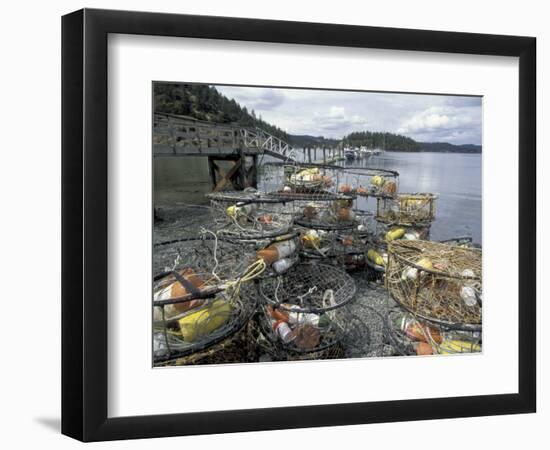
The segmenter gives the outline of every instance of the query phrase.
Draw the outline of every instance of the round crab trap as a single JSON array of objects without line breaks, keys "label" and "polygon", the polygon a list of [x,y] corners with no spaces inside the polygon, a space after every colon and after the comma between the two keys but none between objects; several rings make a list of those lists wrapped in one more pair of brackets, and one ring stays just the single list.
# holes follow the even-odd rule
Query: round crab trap
[{"label": "round crab trap", "polygon": [[451,330],[435,323],[419,319],[412,314],[402,310],[393,309],[388,315],[388,329],[390,340],[399,350],[403,355],[416,355],[420,356],[441,354],[442,355],[466,353],[477,353],[482,351],[481,333],[477,331]]},{"label": "round crab trap", "polygon": [[158,273],[153,280],[154,359],[158,362],[165,361],[200,351],[228,337],[245,324],[256,305],[250,301],[254,296],[247,296],[247,302],[243,301],[242,293],[247,291],[249,282],[263,273],[265,266],[264,261],[254,261],[254,252],[252,247],[247,257],[247,246],[221,240],[213,232],[205,232],[205,237],[184,239],[165,245],[156,245],[155,250],[155,267]]},{"label": "round crab trap", "polygon": [[427,193],[400,193],[391,198],[389,197],[377,198],[376,217],[377,221],[390,224],[403,225],[429,225],[435,218],[435,201],[437,197],[433,194]]},{"label": "round crab trap", "polygon": [[382,169],[362,167],[352,168],[343,169],[341,179],[341,183],[338,187],[338,192],[349,194],[350,193],[363,197],[393,197],[398,191],[398,182],[399,174],[397,171]]},{"label": "round crab trap", "polygon": [[154,273],[158,274],[171,271],[177,268],[190,268],[197,272],[208,274],[208,279],[220,280],[235,279],[246,270],[255,251],[252,244],[238,243],[219,237],[210,230],[202,229],[199,235],[159,243],[154,246],[153,259],[153,265]]},{"label": "round crab trap", "polygon": [[294,223],[302,227],[319,230],[351,230],[358,225],[357,214],[353,207],[353,198],[342,195],[339,199],[328,201],[311,201],[307,202],[299,201],[294,202]]},{"label": "round crab trap", "polygon": [[204,351],[214,345],[232,336],[243,328],[255,310],[256,306],[251,295],[244,295],[247,289],[254,288],[239,280],[226,286],[209,285],[208,274],[196,272],[187,268],[159,275],[154,282],[153,311],[153,354],[155,363],[162,363],[177,358],[183,358],[195,353]]},{"label": "round crab trap", "polygon": [[259,290],[263,303],[260,324],[264,335],[286,351],[300,353],[321,351],[336,344],[346,332],[349,322],[349,312],[348,304],[355,294],[356,289],[354,280],[342,270],[328,265],[303,263],[293,267],[285,274],[276,278],[264,279],[259,282]]},{"label": "round crab trap", "polygon": [[288,203],[280,201],[274,198],[267,198],[256,191],[252,192],[243,191],[240,196],[237,192],[209,194],[213,220],[218,234],[230,238],[240,240],[255,240],[276,237],[287,233],[291,230],[293,216],[286,210]]},{"label": "round crab trap", "polygon": [[482,320],[482,254],[480,249],[465,248],[427,241],[401,241],[389,243],[389,259],[386,269],[386,285],[392,297],[399,305],[413,314],[419,319],[426,320],[451,329],[459,329],[471,331],[480,331]]},{"label": "round crab trap", "polygon": [[[251,355],[255,354],[249,338],[248,325],[242,327],[234,333],[222,340],[209,346],[203,350],[198,350],[192,353],[182,356],[165,359],[158,358],[155,362],[155,366],[176,366],[189,365],[224,364],[253,362]],[[155,346],[155,351],[163,350],[167,348],[163,342],[163,336],[158,336]]]},{"label": "round crab trap", "polygon": [[346,357],[345,349],[340,341],[335,344],[316,351],[294,351],[290,348],[282,347],[269,331],[266,332],[265,328],[259,320],[251,321],[253,333],[252,338],[256,345],[256,361],[263,362],[293,361],[316,360],[339,359]]},{"label": "round crab trap", "polygon": [[313,260],[322,260],[328,264],[339,265],[350,271],[364,267],[365,263],[366,239],[361,235],[356,233],[352,230],[348,230],[348,232],[316,230],[312,229],[302,228],[300,232],[301,247],[300,254],[304,257]]},{"label": "round crab trap", "polygon": [[268,196],[282,200],[326,201],[338,200],[344,196],[338,194],[337,189],[341,175],[342,168],[337,166],[318,164],[295,163],[283,165],[278,177],[277,177],[270,183]]}]

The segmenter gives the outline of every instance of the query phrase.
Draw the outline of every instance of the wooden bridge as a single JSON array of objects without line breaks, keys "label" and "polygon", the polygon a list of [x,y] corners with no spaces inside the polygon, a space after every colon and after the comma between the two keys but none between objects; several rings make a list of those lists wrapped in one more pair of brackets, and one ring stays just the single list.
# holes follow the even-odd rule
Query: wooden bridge
[{"label": "wooden bridge", "polygon": [[216,156],[232,154],[242,152],[248,155],[266,154],[282,160],[294,160],[291,153],[292,148],[288,143],[258,128],[247,128],[236,125],[207,122],[188,117],[162,113],[155,113],[153,132],[154,156]]},{"label": "wooden bridge", "polygon": [[[249,128],[228,124],[221,124],[202,121],[189,117],[163,113],[155,113],[153,127],[153,157],[203,156],[208,158],[209,169],[214,191],[222,190],[229,186],[235,189],[242,189],[252,186],[257,187],[257,159],[259,155],[265,154],[284,161],[294,161],[292,147],[284,141],[258,128]],[[229,169],[223,168],[219,161],[230,161]]]}]

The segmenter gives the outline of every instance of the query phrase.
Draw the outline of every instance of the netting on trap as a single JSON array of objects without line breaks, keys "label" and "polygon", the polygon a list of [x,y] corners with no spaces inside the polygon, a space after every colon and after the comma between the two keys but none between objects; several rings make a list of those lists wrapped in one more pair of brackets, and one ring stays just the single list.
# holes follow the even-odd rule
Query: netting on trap
[{"label": "netting on trap", "polygon": [[240,279],[232,283],[209,285],[208,274],[195,272],[189,269],[183,269],[159,276],[155,281],[153,288],[153,357],[156,365],[178,358],[182,364],[182,358],[193,359],[190,355],[206,351],[216,344],[228,339],[244,327],[256,309],[255,296],[246,293],[254,287]]},{"label": "netting on trap", "polygon": [[413,225],[430,224],[435,218],[435,202],[437,197],[433,194],[427,193],[399,193],[392,198],[386,197],[377,199],[376,218],[379,222],[401,225]]},{"label": "netting on trap", "polygon": [[389,259],[386,268],[386,285],[392,297],[397,303],[420,319],[427,320],[450,328],[472,330],[480,330],[482,321],[482,250],[465,248],[427,241],[394,241],[389,244]]},{"label": "netting on trap", "polygon": [[295,164],[285,164],[271,182],[271,187],[267,195],[270,197],[285,200],[324,201],[331,201],[349,197],[338,193],[337,189],[341,175],[342,167],[319,164],[293,163]]},{"label": "netting on trap", "polygon": [[330,201],[295,201],[293,205],[294,207],[294,223],[302,227],[319,230],[350,230],[356,227],[359,223],[357,214],[353,207],[353,199],[348,197]]},{"label": "netting on trap", "polygon": [[342,169],[341,181],[338,187],[338,192],[346,194],[353,194],[364,197],[394,197],[398,190],[398,183],[399,173],[392,170],[362,167]]},{"label": "netting on trap", "polygon": [[249,322],[232,334],[218,342],[213,344],[202,350],[198,350],[192,353],[182,356],[176,356],[166,359],[157,359],[154,366],[172,366],[195,365],[245,363],[254,361],[255,348],[249,338]]},{"label": "netting on trap", "polygon": [[238,278],[248,267],[254,255],[254,248],[252,244],[235,243],[219,237],[213,232],[203,228],[199,235],[164,242],[156,244],[153,249],[153,269],[155,274],[160,274],[178,269],[190,268],[196,272],[207,274],[208,279],[223,281]]},{"label": "netting on trap", "polygon": [[332,345],[326,346],[321,349],[312,351],[295,351],[291,348],[281,346],[278,341],[269,330],[266,330],[264,324],[259,320],[251,321],[252,337],[256,347],[256,361],[264,362],[318,360],[335,359],[340,359],[346,356],[342,343],[337,341]]},{"label": "netting on trap", "polygon": [[401,354],[422,356],[431,355],[442,355],[468,353],[479,353],[482,349],[481,333],[478,331],[452,330],[438,324],[420,319],[403,310],[395,309],[388,314],[387,322],[390,340]]},{"label": "netting on trap", "polygon": [[234,239],[252,240],[270,238],[286,234],[291,230],[293,222],[293,217],[291,213],[286,210],[287,206],[284,202],[277,202],[272,199],[268,201],[248,201],[228,202],[224,200],[215,199],[211,198],[211,206],[213,223],[217,234],[223,236]]},{"label": "netting on trap", "polygon": [[349,311],[348,304],[355,294],[355,283],[351,277],[342,270],[332,266],[321,264],[302,263],[293,267],[283,275],[276,278],[262,280],[258,283],[260,296],[263,302],[260,322],[264,335],[286,350],[298,353],[319,351],[334,345],[345,334],[349,321]]}]

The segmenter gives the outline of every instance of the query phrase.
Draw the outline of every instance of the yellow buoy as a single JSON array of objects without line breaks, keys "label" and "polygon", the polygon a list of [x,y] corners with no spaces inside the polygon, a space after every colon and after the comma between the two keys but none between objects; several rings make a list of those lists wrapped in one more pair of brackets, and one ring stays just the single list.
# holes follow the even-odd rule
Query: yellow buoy
[{"label": "yellow buoy", "polygon": [[236,218],[238,213],[239,208],[235,205],[231,205],[233,206],[229,206],[226,210],[227,215],[232,218]]},{"label": "yellow buoy", "polygon": [[182,318],[178,321],[181,333],[185,341],[192,342],[214,331],[223,325],[228,319],[232,308],[230,304],[224,300],[218,299],[205,307]]},{"label": "yellow buoy", "polygon": [[405,235],[406,231],[404,228],[394,228],[386,233],[385,238],[386,242],[391,242],[391,241],[402,238]]},{"label": "yellow buoy", "polygon": [[371,184],[375,186],[380,187],[385,183],[385,179],[381,176],[380,175],[376,175],[371,178]]},{"label": "yellow buoy", "polygon": [[438,352],[441,354],[471,353],[477,352],[481,352],[481,345],[471,342],[459,340],[445,340],[439,345]]},{"label": "yellow buoy", "polygon": [[385,266],[385,262],[383,258],[377,251],[373,249],[369,249],[367,253],[367,258],[371,261],[380,266]]}]

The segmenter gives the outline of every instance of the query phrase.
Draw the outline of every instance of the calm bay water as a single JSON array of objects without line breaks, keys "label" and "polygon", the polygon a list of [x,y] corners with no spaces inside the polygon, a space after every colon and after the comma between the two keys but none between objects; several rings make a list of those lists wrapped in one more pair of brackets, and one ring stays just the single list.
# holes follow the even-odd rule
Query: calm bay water
[{"label": "calm bay water", "polygon": [[383,152],[382,154],[346,163],[348,167],[358,167],[362,166],[394,170],[399,172],[399,192],[425,192],[437,194],[436,217],[431,229],[431,240],[442,240],[460,236],[471,236],[475,242],[482,244],[482,154],[452,153],[419,153],[397,152]]},{"label": "calm bay water", "polygon": [[[481,182],[482,158],[481,154],[450,153],[429,153],[383,152],[382,154],[345,163],[347,167],[365,167],[389,169],[399,172],[399,192],[427,192],[437,194],[436,217],[431,229],[431,240],[442,240],[462,236],[471,236],[475,242],[482,244],[482,215]],[[206,158],[159,158],[155,160],[155,206],[171,208],[191,203],[208,203],[204,196],[212,189]],[[259,180],[259,188],[270,189],[278,188],[282,180],[278,177],[270,178],[270,170],[262,171]],[[372,198],[365,205],[365,199],[360,199],[359,207],[375,211],[375,203]],[[317,159],[323,155],[317,154]]]}]

